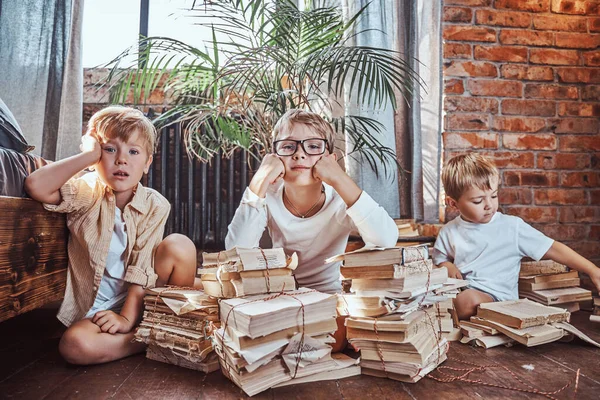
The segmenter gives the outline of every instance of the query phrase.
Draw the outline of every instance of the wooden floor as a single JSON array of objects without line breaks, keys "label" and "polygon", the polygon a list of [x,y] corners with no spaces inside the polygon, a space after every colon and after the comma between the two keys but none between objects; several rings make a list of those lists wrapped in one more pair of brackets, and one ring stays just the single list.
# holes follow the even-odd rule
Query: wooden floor
[{"label": "wooden floor", "polygon": [[[56,309],[47,308],[33,311],[0,324],[0,397],[4,399],[190,399],[237,399],[246,397],[243,392],[217,372],[208,375],[148,360],[141,354],[119,361],[99,366],[81,367],[69,365],[62,360],[56,348],[63,329],[55,317]],[[489,367],[484,370],[472,372],[466,378],[496,385],[526,388],[517,378],[542,391],[551,392],[571,382],[571,386],[550,398],[573,399],[575,373],[580,369],[576,399],[600,399],[600,350],[578,341],[567,343],[555,343],[529,348],[520,345],[485,350],[452,342],[448,359],[443,367],[469,368],[458,360]],[[319,382],[269,390],[253,397],[257,399],[327,399],[453,399],[473,398],[486,399],[516,399],[543,398],[543,396],[465,382],[440,382],[426,377],[416,384],[406,384],[387,379],[359,376],[337,381]],[[600,341],[600,324],[589,323],[589,313],[582,311],[572,315],[572,323],[595,340]],[[457,374],[467,372],[442,369],[447,373]],[[436,371],[431,376],[447,377]]]}]

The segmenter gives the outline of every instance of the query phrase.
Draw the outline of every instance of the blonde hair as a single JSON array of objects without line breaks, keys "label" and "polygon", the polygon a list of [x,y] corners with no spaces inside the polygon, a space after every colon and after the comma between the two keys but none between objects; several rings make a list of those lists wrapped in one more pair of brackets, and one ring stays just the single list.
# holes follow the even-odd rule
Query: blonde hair
[{"label": "blonde hair", "polygon": [[289,132],[295,124],[302,124],[310,128],[319,135],[327,140],[327,148],[331,154],[333,152],[334,136],[334,132],[333,127],[318,114],[313,112],[296,109],[290,109],[278,120],[273,129],[272,140],[275,141],[282,132]]},{"label": "blonde hair", "polygon": [[118,106],[109,106],[95,113],[90,119],[87,126],[87,133],[93,136],[101,143],[105,143],[109,140],[118,138],[126,142],[136,131],[144,141],[146,151],[150,157],[154,152],[157,134],[155,127],[149,119],[139,110],[130,107]]},{"label": "blonde hair", "polygon": [[454,200],[458,200],[463,193],[474,186],[484,190],[488,190],[492,189],[491,181],[494,179],[499,179],[499,172],[493,161],[478,153],[468,153],[460,155],[454,157],[448,161],[442,172],[442,181],[446,194]]}]

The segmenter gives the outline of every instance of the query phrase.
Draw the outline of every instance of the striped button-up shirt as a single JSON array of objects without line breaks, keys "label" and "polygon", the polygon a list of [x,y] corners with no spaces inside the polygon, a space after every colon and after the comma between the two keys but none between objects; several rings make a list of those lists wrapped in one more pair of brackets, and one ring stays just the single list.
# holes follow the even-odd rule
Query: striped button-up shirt
[{"label": "striped button-up shirt", "polygon": [[[65,295],[57,317],[66,327],[83,318],[93,304],[104,273],[109,247],[113,233],[116,208],[115,197],[111,189],[104,184],[95,173],[89,173],[79,178],[73,178],[61,187],[62,202],[57,205],[44,204],[45,208],[51,211],[67,213],[67,225],[70,232],[68,243],[68,271]],[[170,203],[156,191],[138,184],[132,200],[124,207],[123,214],[127,236],[125,275],[123,280],[146,287],[154,287],[157,278],[153,263],[154,252],[163,238],[165,224],[170,211]]]}]

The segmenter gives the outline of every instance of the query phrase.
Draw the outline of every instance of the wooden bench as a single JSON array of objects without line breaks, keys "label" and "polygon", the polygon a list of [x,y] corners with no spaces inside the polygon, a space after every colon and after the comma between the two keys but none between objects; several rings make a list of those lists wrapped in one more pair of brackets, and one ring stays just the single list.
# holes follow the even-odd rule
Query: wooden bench
[{"label": "wooden bench", "polygon": [[40,203],[30,199],[0,196],[0,322],[63,298],[65,289],[67,269],[67,244],[68,232],[65,215],[46,211]]}]

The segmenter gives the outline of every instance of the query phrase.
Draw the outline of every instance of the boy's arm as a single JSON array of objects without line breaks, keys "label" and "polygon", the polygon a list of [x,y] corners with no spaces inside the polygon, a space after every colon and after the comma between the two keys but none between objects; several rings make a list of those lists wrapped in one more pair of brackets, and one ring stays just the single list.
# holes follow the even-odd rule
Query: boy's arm
[{"label": "boy's arm", "polygon": [[230,249],[234,247],[243,247],[250,248],[258,246],[261,238],[267,225],[266,199],[259,196],[249,187],[245,191],[239,205],[231,222],[228,227],[228,232],[225,239],[225,248]]},{"label": "boy's arm", "polygon": [[116,314],[115,312],[108,310],[98,312],[92,317],[92,322],[99,326],[102,332],[113,334],[118,333],[127,333],[132,330],[141,314],[143,306],[144,288],[136,284],[131,284],[128,290],[128,293],[120,314]]},{"label": "boy's arm", "polygon": [[599,291],[600,291],[600,269],[590,261],[585,258],[564,244],[557,241],[554,241],[552,245],[542,259],[551,259],[557,262],[565,265],[572,269],[588,274]]},{"label": "boy's arm", "polygon": [[140,316],[143,308],[143,300],[145,291],[143,287],[139,285],[135,284],[131,284],[128,290],[128,293],[124,304],[120,314],[123,317],[127,320],[129,329],[124,333],[128,332],[134,327]]},{"label": "boy's arm", "polygon": [[454,263],[454,257],[449,255],[448,254],[452,246],[450,244],[450,237],[448,233],[448,227],[444,226],[439,233],[434,245],[432,256],[434,264],[438,267],[446,267],[448,272],[448,278],[463,279],[462,274],[459,269]]},{"label": "boy's arm", "polygon": [[87,134],[82,139],[82,152],[78,154],[56,162],[47,165],[35,171],[26,178],[24,185],[26,192],[34,199],[43,203],[57,205],[61,202],[60,188],[71,178],[76,174],[86,168],[98,162],[101,155],[101,151],[100,146],[96,140]]}]

